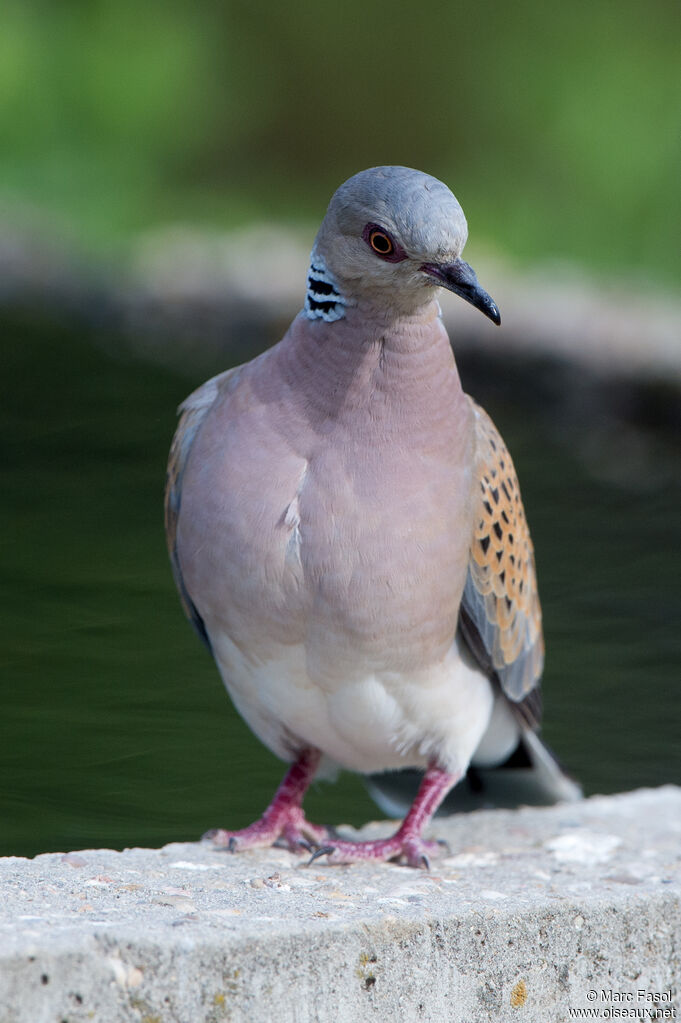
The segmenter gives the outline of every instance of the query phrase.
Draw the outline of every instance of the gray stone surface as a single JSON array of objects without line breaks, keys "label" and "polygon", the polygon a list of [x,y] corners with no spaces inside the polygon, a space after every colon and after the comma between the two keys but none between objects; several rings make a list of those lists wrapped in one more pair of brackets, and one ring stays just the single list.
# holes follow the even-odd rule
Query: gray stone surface
[{"label": "gray stone surface", "polygon": [[[462,1021],[678,1018],[681,965],[681,790],[671,786],[545,809],[487,811],[436,822],[432,832],[452,846],[428,873],[391,864],[333,867],[274,848],[231,856],[206,844],[173,844],[161,849],[97,850],[0,860],[0,1023],[120,1023],[213,1023],[249,1021]],[[370,825],[367,834],[385,833],[390,824]]]}]

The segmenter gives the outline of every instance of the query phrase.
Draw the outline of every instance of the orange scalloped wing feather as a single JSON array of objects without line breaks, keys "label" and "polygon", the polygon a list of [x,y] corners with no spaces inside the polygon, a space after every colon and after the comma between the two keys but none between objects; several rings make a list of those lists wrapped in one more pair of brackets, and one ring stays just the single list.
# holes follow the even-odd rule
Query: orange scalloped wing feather
[{"label": "orange scalloped wing feather", "polygon": [[510,455],[493,422],[482,408],[470,399],[475,418],[476,450],[474,481],[476,509],[468,572],[461,608],[461,625],[464,636],[482,663],[496,675],[506,696],[514,703],[528,702],[527,715],[536,718],[539,701],[527,698],[538,686],[543,666],[544,645],[533,548],[525,516],[516,473]]}]

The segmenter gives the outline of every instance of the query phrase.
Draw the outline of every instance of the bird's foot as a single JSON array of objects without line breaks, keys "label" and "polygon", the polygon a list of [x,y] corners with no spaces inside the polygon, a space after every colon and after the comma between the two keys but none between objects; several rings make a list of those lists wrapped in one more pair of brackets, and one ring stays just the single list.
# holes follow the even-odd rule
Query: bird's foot
[{"label": "bird's foot", "polygon": [[430,856],[441,855],[449,849],[446,842],[424,840],[419,835],[406,833],[400,829],[396,834],[387,839],[381,840],[355,842],[346,840],[334,841],[316,849],[309,861],[311,863],[321,857],[326,856],[329,863],[344,864],[359,862],[381,862],[392,860],[403,862],[412,867],[430,870]]},{"label": "bird's foot", "polygon": [[244,829],[233,831],[215,829],[206,833],[203,838],[212,841],[215,846],[233,852],[254,848],[281,844],[294,851],[311,850],[330,840],[331,832],[307,821],[301,806],[302,799],[319,764],[320,752],[312,747],[302,751],[287,772],[272,801],[260,819]]},{"label": "bird's foot", "polygon": [[262,818],[243,829],[232,831],[221,829],[214,829],[204,834],[203,839],[211,841],[218,848],[226,848],[230,853],[252,848],[281,845],[295,852],[305,849],[310,851],[329,841],[331,834],[327,829],[307,821],[303,810],[297,806],[287,806],[283,812],[274,813],[266,811]]}]

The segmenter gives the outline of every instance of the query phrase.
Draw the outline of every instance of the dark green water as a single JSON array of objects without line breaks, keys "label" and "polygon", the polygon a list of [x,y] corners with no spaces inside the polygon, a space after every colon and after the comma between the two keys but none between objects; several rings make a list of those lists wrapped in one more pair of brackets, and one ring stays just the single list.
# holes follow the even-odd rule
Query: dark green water
[{"label": "dark green water", "polygon": [[[2,402],[3,469],[0,513],[2,616],[2,713],[0,717],[0,853],[30,855],[40,851],[100,846],[152,845],[197,837],[211,826],[243,827],[265,807],[281,774],[281,765],[254,739],[231,707],[213,664],[182,616],[166,559],[161,509],[166,453],[174,427],[174,408],[199,380],[108,353],[115,348],[50,324],[16,317],[3,324]],[[465,385],[489,408],[514,454],[537,549],[548,653],[545,681],[545,736],[589,793],[681,781],[679,544],[678,397],[664,387],[633,397],[612,394],[607,414],[598,410],[607,387],[564,377],[551,365],[508,361],[490,366],[471,354],[458,359]],[[336,786],[322,785],[308,797],[311,818],[358,823],[377,814],[358,779],[345,774]]]}]

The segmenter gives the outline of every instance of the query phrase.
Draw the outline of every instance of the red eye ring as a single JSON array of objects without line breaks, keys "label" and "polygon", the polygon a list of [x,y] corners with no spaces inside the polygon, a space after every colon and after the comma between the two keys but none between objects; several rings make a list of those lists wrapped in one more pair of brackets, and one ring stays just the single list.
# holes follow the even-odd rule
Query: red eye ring
[{"label": "red eye ring", "polygon": [[395,247],[393,242],[387,233],[378,229],[372,229],[369,235],[369,245],[377,255],[385,258],[390,256],[394,253]]},{"label": "red eye ring", "polygon": [[397,244],[388,232],[378,224],[368,222],[363,229],[362,238],[371,249],[373,253],[386,262],[396,263],[408,259],[407,254],[401,246]]}]

